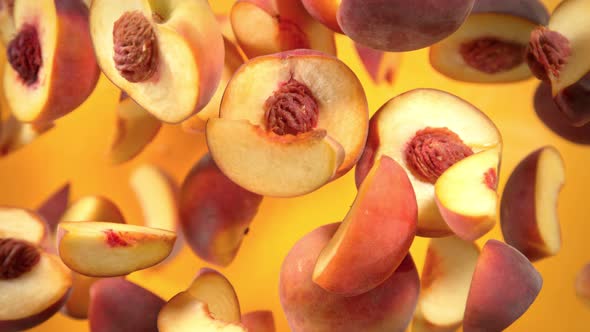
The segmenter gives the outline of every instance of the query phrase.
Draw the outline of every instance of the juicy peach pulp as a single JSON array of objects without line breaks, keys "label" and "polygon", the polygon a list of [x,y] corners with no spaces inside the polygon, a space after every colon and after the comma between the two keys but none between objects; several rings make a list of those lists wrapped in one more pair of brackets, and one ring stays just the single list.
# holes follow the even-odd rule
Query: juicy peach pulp
[{"label": "juicy peach pulp", "polygon": [[118,3],[106,0],[93,1],[90,18],[92,40],[99,65],[107,77],[145,109],[163,122],[178,123],[205,107],[214,94],[220,79],[223,66],[223,41],[216,18],[206,0],[175,1],[169,0],[154,2],[142,0],[131,0]]},{"label": "juicy peach pulp", "polygon": [[238,0],[232,8],[230,17],[234,33],[241,48],[249,58],[296,49],[314,49],[333,55],[337,54],[334,37],[334,33],[315,20],[307,13],[300,0]]},{"label": "juicy peach pulp", "polygon": [[228,84],[220,108],[220,119],[210,119],[207,128],[207,142],[213,159],[226,176],[245,189],[262,195],[277,196],[295,196],[310,192],[345,173],[352,168],[359,158],[366,139],[368,123],[368,110],[366,97],[361,84],[352,71],[338,59],[319,52],[307,50],[296,50],[252,59],[239,69]]},{"label": "juicy peach pulp", "polygon": [[543,4],[537,0],[514,1],[508,0],[478,0],[475,4],[471,13],[463,25],[452,35],[431,47],[430,52],[430,62],[435,69],[446,76],[458,80],[483,83],[491,83],[515,81],[522,80],[530,77],[531,73],[525,60],[526,50],[531,32],[538,26],[547,24],[549,15]]},{"label": "juicy peach pulp", "polygon": [[38,1],[14,0],[14,20],[17,33],[7,46],[8,63],[4,75],[4,87],[8,102],[15,116],[21,121],[27,122],[46,123],[65,115],[80,105],[92,92],[100,74],[91,44],[88,22],[88,9],[81,1],[69,0],[44,0]]},{"label": "juicy peach pulp", "polygon": [[[502,142],[500,133],[492,121],[483,113],[467,102],[446,92],[430,89],[417,89],[405,93],[390,100],[373,115],[370,122],[369,136],[365,150],[356,168],[356,182],[359,187],[375,161],[383,155],[391,157],[405,169],[412,184],[418,203],[418,222],[417,235],[433,237],[444,236],[453,234],[442,217],[435,200],[434,183],[444,172],[456,162],[475,153],[491,149],[501,150]],[[437,158],[442,154],[446,158]]]},{"label": "juicy peach pulp", "polygon": [[378,84],[384,83],[385,84],[392,84],[399,66],[401,57],[401,53],[385,52],[364,46],[358,43],[354,43],[355,48],[365,68],[374,82]]}]

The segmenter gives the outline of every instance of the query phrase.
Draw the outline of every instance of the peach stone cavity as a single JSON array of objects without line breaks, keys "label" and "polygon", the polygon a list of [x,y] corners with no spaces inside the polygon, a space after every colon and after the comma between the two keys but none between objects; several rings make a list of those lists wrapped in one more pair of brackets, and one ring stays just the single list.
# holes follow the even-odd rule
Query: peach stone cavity
[{"label": "peach stone cavity", "polygon": [[527,50],[526,59],[534,75],[541,80],[545,81],[549,81],[549,75],[559,79],[561,69],[567,64],[568,57],[571,55],[571,47],[568,39],[558,32],[550,30],[544,27],[540,27],[532,31],[530,41]]},{"label": "peach stone cavity", "polygon": [[522,45],[518,43],[503,40],[493,37],[483,37],[462,44],[460,47],[460,53],[463,59],[468,65],[477,70],[489,74],[493,74],[508,71],[517,67],[525,61],[526,48]]},{"label": "peach stone cavity", "polygon": [[40,261],[40,254],[37,248],[31,244],[25,241],[9,238],[0,239],[0,280],[4,280],[15,279],[28,272]]},{"label": "peach stone cavity", "polygon": [[266,126],[267,130],[271,131],[279,135],[285,135],[289,134],[294,135],[301,133],[309,132],[317,126],[319,111],[318,104],[311,91],[307,86],[292,78],[288,81],[280,84],[279,88],[266,101],[264,105]]},{"label": "peach stone cavity", "polygon": [[20,31],[11,42],[7,45],[7,55],[8,61],[12,67],[18,74],[25,84],[29,86],[37,82],[39,71],[43,63],[41,47],[37,29],[34,25],[29,24],[25,24]]}]

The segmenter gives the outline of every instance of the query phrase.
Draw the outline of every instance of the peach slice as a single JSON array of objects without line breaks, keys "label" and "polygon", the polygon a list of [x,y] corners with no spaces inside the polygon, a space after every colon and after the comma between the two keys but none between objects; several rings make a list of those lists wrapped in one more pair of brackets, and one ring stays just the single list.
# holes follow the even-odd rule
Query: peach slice
[{"label": "peach slice", "polygon": [[276,331],[274,319],[272,311],[254,311],[242,315],[241,319],[242,323],[246,329],[250,332],[274,332]]},{"label": "peach slice", "polygon": [[336,56],[336,48],[333,32],[315,20],[308,14],[300,0],[238,0],[232,7],[230,16],[232,27],[239,45],[248,58],[297,49],[314,49]]},{"label": "peach slice", "polygon": [[312,17],[320,22],[333,31],[339,33],[343,33],[342,29],[341,29],[337,19],[338,11],[341,0],[301,0],[304,6],[308,12]]},{"label": "peach slice", "polygon": [[6,46],[12,39],[16,33],[14,18],[14,0],[0,0],[0,41]]},{"label": "peach slice", "polygon": [[[417,236],[437,237],[453,234],[443,219],[435,202],[435,183],[439,176],[454,163],[471,154],[490,149],[501,149],[502,141],[499,131],[494,124],[485,114],[469,103],[449,93],[432,89],[417,89],[402,94],[390,100],[371,118],[369,136],[365,150],[356,168],[356,182],[358,187],[376,160],[385,154],[397,161],[407,172],[414,189],[418,203],[418,221]],[[440,155],[446,157],[438,159]]]},{"label": "peach slice", "polygon": [[541,1],[535,0],[514,1],[510,0],[477,0],[471,13],[463,25],[452,35],[431,47],[430,52],[430,61],[433,67],[442,74],[456,80],[481,83],[495,83],[517,81],[526,79],[532,76],[525,59],[526,50],[532,30],[541,25],[546,25],[549,20],[549,13]]},{"label": "peach slice", "polygon": [[54,127],[53,123],[34,124],[36,123],[25,123],[21,122],[13,116],[10,116],[4,123],[0,123],[0,156],[8,154],[26,146],[31,143],[40,136]]},{"label": "peach slice", "polygon": [[401,53],[385,52],[364,46],[358,43],[354,43],[355,48],[365,68],[373,81],[377,84],[393,84],[394,79],[400,63]]},{"label": "peach slice", "polygon": [[320,253],[337,231],[339,224],[331,224],[320,227],[311,232],[298,241],[286,257],[282,265],[279,290],[281,304],[292,332],[304,332],[308,331],[321,332],[337,331],[342,332],[374,332],[389,331],[404,332],[411,320],[417,303],[420,283],[416,268],[410,255],[405,258],[392,276],[376,288],[366,293],[352,297],[346,297],[326,291],[312,281],[312,273],[318,257]]},{"label": "peach slice", "polygon": [[421,277],[421,292],[413,324],[413,331],[433,331],[456,331],[462,322],[471,280],[479,254],[479,248],[473,243],[464,241],[454,236],[442,238],[431,239],[429,244]]},{"label": "peach slice", "polygon": [[49,234],[55,234],[59,222],[62,216],[68,208],[70,193],[70,183],[67,183],[62,186],[49,197],[37,208],[37,212],[44,220],[48,227]]},{"label": "peach slice", "polygon": [[362,85],[351,70],[337,58],[311,50],[297,50],[256,58],[243,65],[232,78],[224,94],[220,110],[220,120],[208,122],[207,140],[212,157],[226,176],[249,191],[268,196],[295,196],[307,193],[346,173],[356,164],[366,140],[368,125],[368,106]]},{"label": "peach slice", "polygon": [[534,261],[555,255],[559,252],[561,245],[561,235],[557,207],[558,197],[565,180],[565,168],[563,160],[558,150],[550,146],[546,146],[531,153],[520,162],[513,171],[506,183],[502,197],[500,208],[501,229],[506,242],[524,254],[529,260]]},{"label": "peach slice", "polygon": [[169,0],[148,1],[144,0],[131,0],[117,3],[107,0],[95,0],[92,5],[90,21],[92,39],[98,62],[106,76],[141,106],[160,120],[171,123],[181,122],[204,107],[214,95],[222,73],[224,53],[222,36],[214,14],[206,0],[175,1]]},{"label": "peach slice", "polygon": [[93,285],[90,291],[91,297],[89,316],[89,324],[91,332],[126,332],[130,331],[153,332],[158,332],[157,325],[157,318],[160,311],[165,306],[165,301],[155,294],[121,277],[100,280]]},{"label": "peach slice", "polygon": [[407,255],[416,233],[417,213],[416,198],[410,181],[403,168],[391,158],[383,156],[374,166],[361,186],[355,201],[337,232],[319,255],[313,274],[313,281],[326,290],[344,296],[353,296],[365,293],[378,286],[391,276]]},{"label": "peach slice", "polygon": [[155,117],[149,113],[130,98],[123,93],[117,111],[117,120],[116,133],[109,154],[111,162],[115,164],[123,163],[133,158],[143,151],[146,146],[153,140],[158,133],[161,127],[161,122]]},{"label": "peach slice", "polygon": [[495,240],[489,240],[484,246],[476,265],[469,292],[465,309],[463,328],[464,332],[479,331],[502,331],[510,325],[523,314],[534,301],[542,287],[542,277],[524,255],[510,246]]},{"label": "peach slice", "polygon": [[26,241],[33,244],[38,245],[42,244],[47,235],[47,227],[40,216],[33,212],[24,209],[8,207],[0,207],[0,238],[12,238]]},{"label": "peach slice", "polygon": [[577,296],[584,301],[590,305],[590,264],[586,264],[579,272],[576,279],[575,284],[575,288]]},{"label": "peach slice", "polygon": [[191,170],[184,180],[180,196],[180,210],[183,233],[190,247],[199,257],[208,262],[222,266],[228,266],[233,260],[237,254],[243,239],[248,232],[250,224],[256,215],[263,197],[248,191],[237,185],[225,176],[219,169],[208,153]]},{"label": "peach slice", "polygon": [[236,292],[228,279],[220,273],[212,269],[206,268],[202,268],[186,291],[190,296],[199,301],[206,304],[208,309],[215,319],[223,321],[227,323],[239,323],[241,315],[239,303]]},{"label": "peach slice", "polygon": [[94,89],[100,73],[91,44],[88,22],[88,9],[81,1],[61,0],[45,0],[39,1],[15,0],[13,12],[16,33],[7,46],[8,63],[4,72],[4,92],[15,117],[19,120],[25,122],[48,123],[72,111],[85,101]]},{"label": "peach slice", "polygon": [[103,222],[61,222],[58,228],[58,250],[63,262],[72,270],[84,275],[96,277],[109,277],[120,276],[155,265],[165,259],[171,253],[176,237],[175,232],[132,225]]},{"label": "peach slice", "polygon": [[446,170],[438,179],[435,184],[435,199],[440,212],[450,229],[461,238],[467,241],[472,241],[482,236],[491,230],[495,224],[498,201],[497,187],[498,181],[498,173],[500,161],[499,151],[495,149],[489,149],[475,154],[459,161]]}]

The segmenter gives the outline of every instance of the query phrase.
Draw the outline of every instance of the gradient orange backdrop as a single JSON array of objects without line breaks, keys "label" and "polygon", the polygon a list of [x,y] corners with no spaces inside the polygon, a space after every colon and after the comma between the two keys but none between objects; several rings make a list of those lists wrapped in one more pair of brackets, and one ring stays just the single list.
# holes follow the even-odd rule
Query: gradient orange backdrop
[{"label": "gradient orange backdrop", "polygon": [[[501,85],[483,85],[455,82],[435,72],[429,65],[427,49],[404,54],[394,86],[376,86],[370,81],[348,39],[339,35],[337,39],[339,55],[356,73],[364,84],[372,113],[390,98],[413,88],[428,87],[446,90],[470,101],[490,116],[501,130],[505,144],[500,181],[500,191],[516,163],[533,150],[547,143],[556,146],[563,155],[566,165],[566,184],[560,196],[559,211],[562,231],[563,247],[557,256],[535,264],[543,276],[544,284],[540,295],[527,313],[507,331],[590,331],[590,308],[575,297],[574,284],[576,273],[585,263],[590,262],[590,212],[588,200],[590,196],[590,179],[588,172],[590,161],[590,148],[569,143],[551,132],[538,120],[532,108],[532,97],[537,80]],[[206,151],[204,136],[186,134],[177,126],[166,125],[151,145],[135,160],[119,166],[110,166],[105,155],[115,131],[115,110],[118,99],[118,89],[103,76],[91,97],[73,113],[57,121],[57,126],[32,144],[0,160],[0,204],[34,208],[63,183],[71,180],[74,199],[83,195],[100,194],[110,198],[121,207],[128,223],[139,223],[141,211],[128,183],[130,171],[144,162],[154,163],[174,175],[175,180],[181,181],[191,167]],[[282,260],[295,242],[305,234],[323,224],[341,220],[355,197],[354,172],[307,196],[293,199],[265,199],[237,258],[229,268],[220,269],[233,283],[239,296],[243,312],[261,309],[273,309],[279,332],[289,330],[278,299],[278,279]],[[150,270],[134,273],[129,278],[167,299],[188,286],[198,269],[208,265],[196,257],[187,247],[170,265],[156,271]],[[58,314],[47,322],[31,331],[88,331],[87,322],[73,320]],[[411,251],[419,270],[422,266],[428,240],[417,237]],[[228,12],[233,0],[212,0],[212,6],[217,13]],[[489,235],[477,242],[481,245],[489,238],[502,238],[497,226]],[[544,1],[551,11],[557,4],[558,0]],[[6,63],[3,54],[0,61]]]}]

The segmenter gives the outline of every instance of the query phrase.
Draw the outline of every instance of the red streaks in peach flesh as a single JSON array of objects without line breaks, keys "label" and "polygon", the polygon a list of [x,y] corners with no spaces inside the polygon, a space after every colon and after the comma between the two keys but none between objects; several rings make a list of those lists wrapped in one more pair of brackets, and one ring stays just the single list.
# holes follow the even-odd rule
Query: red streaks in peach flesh
[{"label": "red streaks in peach flesh", "polygon": [[503,40],[493,37],[482,37],[477,39],[461,44],[460,49],[460,53],[467,64],[477,70],[489,74],[493,74],[510,70],[525,62],[526,46],[518,43]]},{"label": "red streaks in peach flesh", "polygon": [[281,48],[284,50],[301,49],[307,49],[311,48],[309,39],[305,33],[298,24],[288,19],[277,16],[277,19],[279,23],[279,35]]},{"label": "red streaks in peach flesh", "polygon": [[107,244],[111,247],[126,247],[130,245],[130,243],[125,240],[121,235],[121,234],[111,229],[103,231],[106,235],[106,240]]},{"label": "red streaks in peach flesh", "polygon": [[267,130],[273,132],[278,135],[296,135],[302,133],[308,132],[315,128],[318,122],[319,108],[316,100],[311,91],[307,86],[292,78],[289,81],[281,83],[276,91],[266,101],[264,105],[265,113],[265,121]]},{"label": "red streaks in peach flesh", "polygon": [[17,72],[24,83],[29,86],[38,81],[38,74],[40,69],[43,64],[42,57],[42,50],[36,26],[31,24],[24,24],[19,32],[10,42],[7,47],[7,55],[8,61],[14,70]]},{"label": "red streaks in peach flesh", "polygon": [[492,190],[496,190],[498,181],[497,174],[496,170],[494,168],[490,168],[484,175],[484,182],[488,188]]},{"label": "red streaks in peach flesh", "polygon": [[559,33],[548,29],[543,26],[532,31],[529,44],[527,49],[526,60],[533,74],[539,79],[545,81],[549,81],[549,74],[558,79],[562,68],[567,62],[568,58],[571,54],[571,50],[568,39]]},{"label": "red streaks in peach flesh", "polygon": [[408,143],[405,150],[405,157],[408,167],[414,174],[423,180],[434,184],[439,177],[450,167],[457,162],[473,154],[473,152],[469,146],[465,145],[459,136],[455,133],[447,128],[434,128],[428,127],[418,131]]}]

